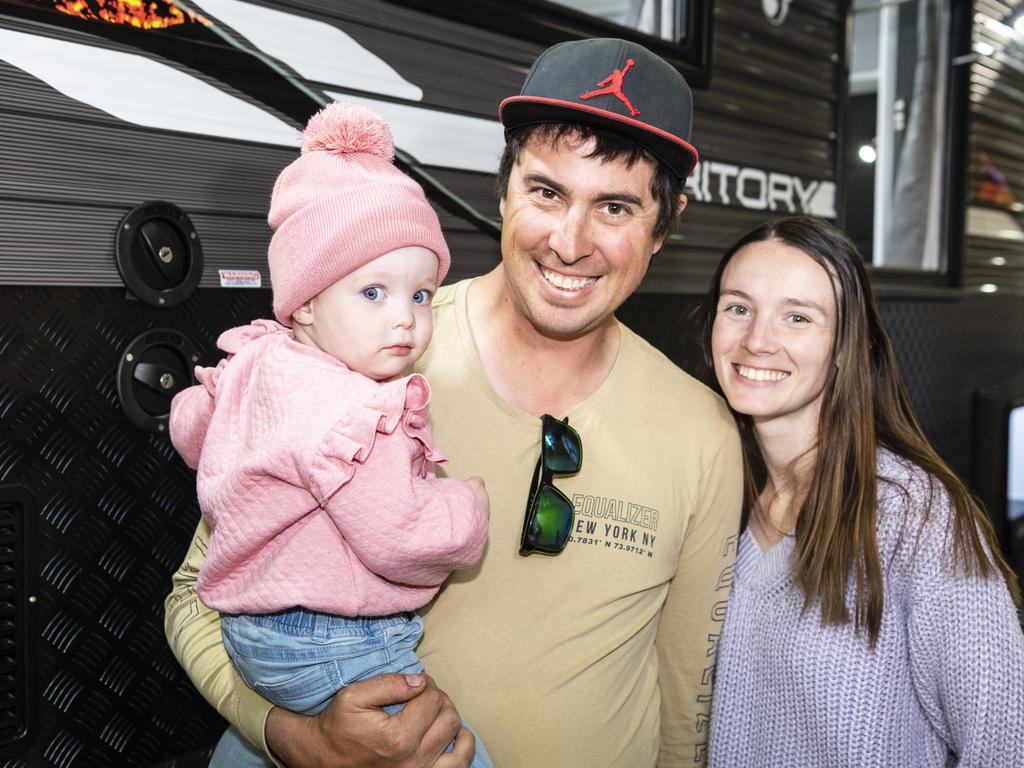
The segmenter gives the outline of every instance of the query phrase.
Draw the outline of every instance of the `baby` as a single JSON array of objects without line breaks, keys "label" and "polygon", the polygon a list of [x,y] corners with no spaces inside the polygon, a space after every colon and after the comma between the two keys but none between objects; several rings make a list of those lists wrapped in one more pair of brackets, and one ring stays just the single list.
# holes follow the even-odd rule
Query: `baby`
[{"label": "baby", "polygon": [[[385,121],[364,106],[334,103],[311,118],[303,135],[302,155],[282,172],[274,187],[268,219],[273,230],[269,259],[276,322],[263,320],[222,333],[217,346],[228,355],[214,368],[196,368],[199,383],[175,396],[169,417],[172,442],[189,466],[197,469],[198,499],[211,531],[208,554],[197,583],[201,600],[221,613],[225,647],[245,682],[279,707],[308,714],[321,712],[341,686],[386,672],[417,673],[423,670],[414,650],[423,630],[421,620],[411,612],[429,602],[451,571],[473,565],[481,556],[487,535],[488,497],[479,476],[465,481],[435,476],[433,464],[446,461],[428,429],[429,385],[420,374],[401,376],[424,353],[432,334],[431,297],[449,269],[450,257],[437,217],[418,185],[393,166],[393,141]],[[478,739],[473,767],[491,766],[486,751]]]}]

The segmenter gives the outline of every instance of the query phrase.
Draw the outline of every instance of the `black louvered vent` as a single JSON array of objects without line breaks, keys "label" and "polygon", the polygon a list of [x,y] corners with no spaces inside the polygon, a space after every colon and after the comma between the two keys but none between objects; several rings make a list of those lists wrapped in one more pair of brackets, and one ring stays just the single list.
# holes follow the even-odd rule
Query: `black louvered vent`
[{"label": "black louvered vent", "polygon": [[29,684],[30,676],[28,631],[32,601],[27,568],[28,549],[26,545],[27,523],[30,518],[30,497],[22,488],[15,486],[0,486],[0,754],[9,755],[22,751],[33,732],[30,723],[35,709]]}]

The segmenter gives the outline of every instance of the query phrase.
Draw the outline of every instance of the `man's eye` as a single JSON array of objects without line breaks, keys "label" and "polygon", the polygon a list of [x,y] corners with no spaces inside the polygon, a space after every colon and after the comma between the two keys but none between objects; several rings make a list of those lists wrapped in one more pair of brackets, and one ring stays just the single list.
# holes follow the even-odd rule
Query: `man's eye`
[{"label": "man's eye", "polygon": [[614,216],[619,216],[624,214],[628,212],[628,210],[624,205],[617,203],[607,203],[606,209],[608,213]]},{"label": "man's eye", "polygon": [[381,296],[381,292],[379,288],[374,286],[366,288],[362,291],[362,295],[367,299],[371,301],[377,301]]},{"label": "man's eye", "polygon": [[420,290],[413,294],[413,299],[414,303],[419,304],[425,304],[430,302],[431,296],[430,291],[424,290]]}]

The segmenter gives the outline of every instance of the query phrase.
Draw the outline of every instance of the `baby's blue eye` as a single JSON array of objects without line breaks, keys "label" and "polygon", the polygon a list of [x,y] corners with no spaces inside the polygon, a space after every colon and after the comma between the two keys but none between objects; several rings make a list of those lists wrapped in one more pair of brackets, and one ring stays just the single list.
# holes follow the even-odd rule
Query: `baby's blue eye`
[{"label": "baby's blue eye", "polygon": [[366,298],[371,301],[376,301],[380,296],[380,289],[376,287],[369,287],[362,290],[362,295]]},{"label": "baby's blue eye", "polygon": [[418,304],[422,304],[429,303],[431,296],[430,292],[426,290],[420,290],[413,294],[413,299],[414,303]]}]

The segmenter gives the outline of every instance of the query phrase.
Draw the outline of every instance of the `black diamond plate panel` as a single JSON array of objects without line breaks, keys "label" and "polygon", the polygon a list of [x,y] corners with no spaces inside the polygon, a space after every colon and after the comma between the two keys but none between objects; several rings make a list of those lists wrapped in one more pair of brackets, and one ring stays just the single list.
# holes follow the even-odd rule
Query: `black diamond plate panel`
[{"label": "black diamond plate panel", "polygon": [[[0,286],[0,484],[18,484],[31,490],[37,505],[36,531],[30,545],[37,562],[37,631],[28,644],[35,656],[38,683],[27,695],[38,700],[38,727],[28,750],[0,762],[0,768],[150,766],[209,744],[224,726],[219,717],[197,694],[168,649],[162,630],[163,600],[198,519],[193,474],[180,462],[165,436],[140,432],[128,423],[118,401],[115,376],[122,349],[138,334],[159,327],[173,328],[189,337],[201,351],[203,364],[216,362],[215,338],[224,329],[270,315],[270,291],[201,290],[182,306],[162,311],[126,299],[123,289]],[[3,588],[0,584],[0,738],[5,724]],[[5,563],[4,523],[0,518],[0,583]]]},{"label": "black diamond plate panel", "polygon": [[[203,764],[203,747],[215,739],[224,724],[195,691],[166,646],[162,630],[162,602],[198,518],[192,474],[179,461],[165,437],[141,432],[129,426],[116,397],[115,373],[122,348],[139,333],[159,327],[173,327],[193,340],[208,365],[218,359],[213,342],[223,329],[271,314],[269,291],[202,290],[180,307],[160,311],[126,300],[121,289],[26,287],[0,287],[0,484],[18,483],[31,489],[39,508],[33,549],[38,565],[38,631],[31,643],[37,654],[39,715],[37,734],[27,752],[0,762],[0,768],[108,766],[154,766],[180,754],[199,755],[189,764]],[[923,426],[941,454],[966,478],[971,465],[971,395],[976,388],[1024,374],[1024,300],[1012,297],[980,296],[955,300],[885,300],[883,310],[912,399]],[[632,298],[621,310],[625,321],[690,371],[697,369],[696,297],[648,294]]]},{"label": "black diamond plate panel", "polygon": [[972,395],[977,389],[1024,377],[1024,297],[993,294],[972,296],[948,301],[886,300],[882,305],[883,316],[893,342],[902,374],[923,429],[941,456],[966,480],[970,481],[972,468]]}]

